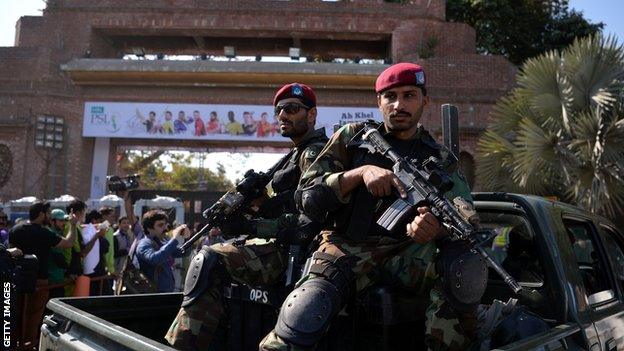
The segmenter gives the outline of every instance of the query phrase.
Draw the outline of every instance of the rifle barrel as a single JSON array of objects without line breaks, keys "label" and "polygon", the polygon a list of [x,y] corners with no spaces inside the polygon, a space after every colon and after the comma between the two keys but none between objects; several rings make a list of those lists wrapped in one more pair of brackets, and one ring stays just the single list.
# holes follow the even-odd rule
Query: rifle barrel
[{"label": "rifle barrel", "polygon": [[183,254],[199,239],[204,235],[206,235],[209,230],[213,228],[213,226],[211,222],[207,224],[199,231],[186,241],[180,248]]}]

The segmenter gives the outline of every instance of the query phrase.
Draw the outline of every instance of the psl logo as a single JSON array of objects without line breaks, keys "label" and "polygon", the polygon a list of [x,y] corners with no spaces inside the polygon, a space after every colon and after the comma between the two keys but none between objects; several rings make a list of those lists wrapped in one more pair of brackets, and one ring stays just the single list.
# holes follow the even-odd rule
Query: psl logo
[{"label": "psl logo", "polygon": [[111,133],[115,133],[120,130],[120,126],[118,124],[119,115],[117,113],[113,113],[110,117],[105,111],[104,106],[91,106],[91,124],[105,127],[107,132]]},{"label": "psl logo", "polygon": [[91,109],[91,124],[99,125],[103,125],[107,124],[108,120],[106,119],[108,119],[103,106],[92,106]]}]

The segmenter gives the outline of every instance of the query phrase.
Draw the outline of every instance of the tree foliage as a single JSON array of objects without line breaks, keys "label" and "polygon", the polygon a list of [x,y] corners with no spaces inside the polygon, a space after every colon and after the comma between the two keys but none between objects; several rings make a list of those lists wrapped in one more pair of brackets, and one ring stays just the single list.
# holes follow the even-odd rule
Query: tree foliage
[{"label": "tree foliage", "polygon": [[551,50],[562,49],[571,44],[576,37],[583,37],[595,34],[602,29],[603,23],[591,23],[585,19],[581,13],[569,8],[568,0],[447,0],[446,15],[448,21],[467,23],[476,30],[477,40],[477,50],[481,53],[505,55],[512,63],[519,65],[527,59]]},{"label": "tree foliage", "polygon": [[573,44],[561,52],[552,51],[527,61],[523,66],[517,78],[519,85],[510,95],[502,99],[494,108],[490,125],[479,141],[477,155],[479,176],[489,190],[528,193],[543,195],[554,195],[596,213],[616,219],[624,210],[624,109],[624,50],[613,37],[605,38],[600,35],[575,40]]},{"label": "tree foliage", "polygon": [[127,150],[121,156],[120,165],[126,174],[137,174],[141,175],[141,186],[146,189],[167,190],[204,190],[225,191],[233,186],[232,182],[225,177],[225,170],[223,166],[219,164],[215,173],[209,169],[191,166],[198,156],[193,154],[176,153],[164,151],[145,151]]}]

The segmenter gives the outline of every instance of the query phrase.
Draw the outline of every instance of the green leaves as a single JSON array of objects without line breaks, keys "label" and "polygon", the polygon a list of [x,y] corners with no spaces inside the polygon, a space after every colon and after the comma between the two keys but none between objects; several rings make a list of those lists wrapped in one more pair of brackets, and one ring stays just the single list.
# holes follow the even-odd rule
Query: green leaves
[{"label": "green leaves", "polygon": [[600,214],[612,217],[624,209],[624,121],[623,116],[624,50],[612,37],[607,38],[597,35],[589,38],[578,39],[568,48],[560,52],[552,51],[528,61],[524,64],[518,76],[519,87],[508,96],[500,100],[493,110],[491,123],[478,142],[478,175],[488,190],[516,191],[541,195],[555,195]]},{"label": "green leaves", "polygon": [[578,39],[562,53],[562,58],[565,63],[563,67],[564,73],[573,87],[572,91],[575,109],[580,109],[595,106],[606,108],[616,103],[618,93],[622,91],[624,55],[622,47],[618,45],[614,37],[593,36],[582,40]]},{"label": "green leaves", "polygon": [[205,157],[205,154],[195,154],[161,150],[156,152],[127,150],[119,157],[120,168],[129,174],[137,173],[141,175],[141,184],[143,188],[162,190],[186,190],[193,191],[197,190],[224,191],[234,186],[225,176],[225,169],[219,166],[216,173],[204,167],[191,166],[199,163],[198,158]]},{"label": "green leaves", "polygon": [[561,49],[572,43],[576,37],[585,37],[597,33],[603,27],[602,23],[595,24],[588,22],[580,13],[568,8],[568,0],[446,0],[446,16],[448,21],[467,23],[475,29],[477,36],[477,49],[480,53],[505,55],[511,62],[519,65],[528,58],[534,57],[548,51]]}]

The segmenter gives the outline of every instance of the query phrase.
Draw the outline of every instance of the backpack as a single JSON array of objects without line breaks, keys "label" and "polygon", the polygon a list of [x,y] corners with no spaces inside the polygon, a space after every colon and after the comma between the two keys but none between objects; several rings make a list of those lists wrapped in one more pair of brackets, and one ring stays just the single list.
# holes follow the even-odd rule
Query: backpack
[{"label": "backpack", "polygon": [[[154,281],[150,280],[142,271],[133,264],[133,259],[136,253],[136,250],[140,237],[135,238],[130,250],[122,266],[122,270],[116,280],[115,289],[115,295],[137,294],[154,293],[158,293],[158,277],[161,267],[157,266],[154,273]],[[154,249],[157,249],[154,242],[152,240],[152,245],[154,245]]]}]

